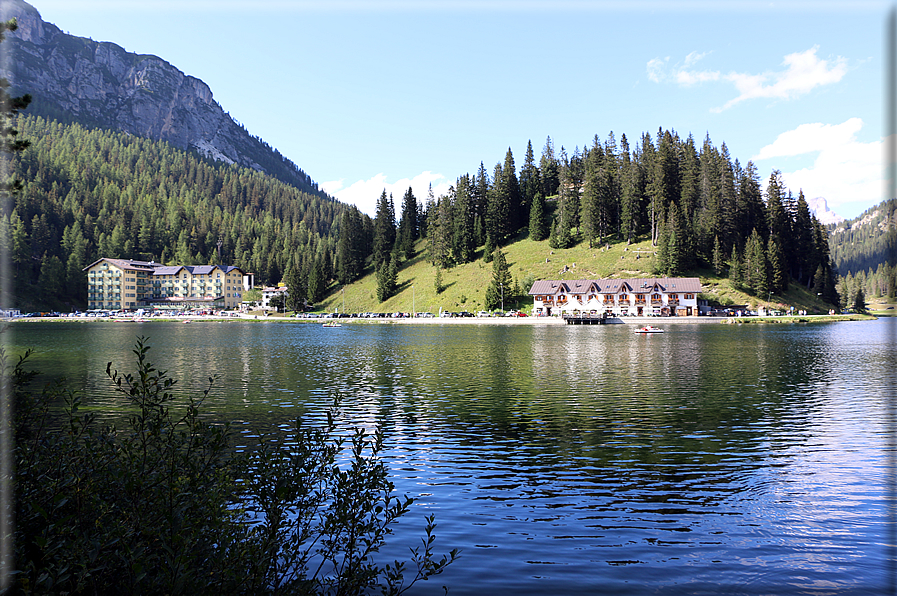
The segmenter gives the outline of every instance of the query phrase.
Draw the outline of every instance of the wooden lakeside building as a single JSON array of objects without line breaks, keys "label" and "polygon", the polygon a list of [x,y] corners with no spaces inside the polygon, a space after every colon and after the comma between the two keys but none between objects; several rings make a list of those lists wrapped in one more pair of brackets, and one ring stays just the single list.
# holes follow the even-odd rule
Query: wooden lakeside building
[{"label": "wooden lakeside building", "polygon": [[535,282],[529,292],[534,300],[533,315],[538,316],[559,316],[582,320],[611,317],[632,316],[699,316],[698,297],[702,290],[699,279],[695,277],[680,278],[644,278],[581,280],[541,280]]}]

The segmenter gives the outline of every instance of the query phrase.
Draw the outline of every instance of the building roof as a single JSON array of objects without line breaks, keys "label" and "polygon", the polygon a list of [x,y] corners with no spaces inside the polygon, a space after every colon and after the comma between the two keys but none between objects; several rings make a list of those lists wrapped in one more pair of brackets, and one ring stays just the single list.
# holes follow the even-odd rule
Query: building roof
[{"label": "building roof", "polygon": [[693,277],[681,277],[679,278],[628,278],[589,280],[544,280],[536,281],[528,293],[530,295],[551,295],[562,293],[584,294],[595,288],[598,293],[613,294],[621,291],[642,292],[648,293],[654,291],[655,287],[660,291],[669,293],[676,292],[699,293],[703,290],[699,278]]},{"label": "building roof", "polygon": [[226,273],[238,271],[242,274],[243,270],[236,266],[204,265],[191,266],[179,265],[172,265],[166,266],[159,263],[142,261],[107,258],[102,258],[95,261],[81,270],[86,271],[97,264],[105,261],[116,267],[124,270],[141,271],[149,272],[155,275],[173,275],[184,269],[195,275],[204,275],[212,272],[216,267]]},{"label": "building roof", "polygon": [[178,265],[172,266],[161,266],[155,268],[153,274],[156,275],[173,275],[178,273],[178,272],[185,267]]},{"label": "building roof", "polygon": [[139,271],[151,271],[159,265],[151,261],[150,262],[131,260],[107,258],[100,258],[81,270],[85,271],[99,263],[105,261],[121,269]]}]

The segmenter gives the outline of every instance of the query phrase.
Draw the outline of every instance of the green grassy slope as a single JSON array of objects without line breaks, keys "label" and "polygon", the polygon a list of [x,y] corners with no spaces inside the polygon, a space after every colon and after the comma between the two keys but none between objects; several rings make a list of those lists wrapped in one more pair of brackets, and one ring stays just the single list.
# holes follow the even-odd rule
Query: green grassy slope
[{"label": "green grassy slope", "polygon": [[[426,259],[425,242],[419,241],[415,258],[402,264],[398,277],[398,293],[381,304],[376,297],[376,277],[372,272],[344,288],[336,288],[317,306],[317,310],[351,312],[438,312],[442,310],[475,312],[484,308],[485,291],[492,277],[492,264],[482,262],[482,247],[476,261],[442,271],[444,292],[437,294],[434,286],[436,270]],[[589,249],[587,243],[582,242],[571,248],[560,250],[551,249],[546,241],[533,242],[525,234],[504,248],[512,279],[517,278],[524,294],[530,290],[524,279],[589,279],[613,277],[651,277],[654,263],[654,250],[648,238],[641,238],[629,246],[621,242]],[[778,295],[755,297],[732,288],[727,279],[716,276],[712,270],[700,269],[682,275],[700,277],[704,290],[703,296],[721,304],[748,304],[753,308],[764,306],[786,310],[789,306],[814,312],[826,313],[831,307],[820,300],[814,293],[792,283],[784,297]],[[519,308],[529,311],[533,300],[527,296],[519,301],[512,300],[506,291],[505,309]]]}]

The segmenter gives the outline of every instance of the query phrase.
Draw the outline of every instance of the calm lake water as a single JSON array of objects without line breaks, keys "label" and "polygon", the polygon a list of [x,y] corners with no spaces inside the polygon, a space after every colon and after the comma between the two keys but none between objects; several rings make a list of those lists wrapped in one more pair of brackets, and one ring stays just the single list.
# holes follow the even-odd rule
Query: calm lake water
[{"label": "calm lake water", "polygon": [[187,387],[201,388],[209,375],[219,375],[205,411],[233,422],[239,433],[301,417],[318,421],[336,393],[343,395],[342,422],[346,427],[383,425],[388,447],[385,456],[398,491],[418,501],[397,529],[390,555],[403,556],[420,541],[425,515],[437,515],[437,553],[460,547],[462,557],[442,575],[416,587],[414,594],[438,594],[446,584],[452,594],[873,594],[890,592],[893,585],[893,392],[895,385],[895,318],[876,321],[796,325],[671,324],[664,335],[636,336],[631,325],[585,327],[350,324],[331,330],[316,324],[237,323],[70,323],[13,325],[11,345],[37,348],[32,367],[66,376],[86,393],[85,403],[113,415],[119,407],[104,373],[109,360],[120,370],[133,370],[132,348],[138,334],[149,337],[151,360]]}]

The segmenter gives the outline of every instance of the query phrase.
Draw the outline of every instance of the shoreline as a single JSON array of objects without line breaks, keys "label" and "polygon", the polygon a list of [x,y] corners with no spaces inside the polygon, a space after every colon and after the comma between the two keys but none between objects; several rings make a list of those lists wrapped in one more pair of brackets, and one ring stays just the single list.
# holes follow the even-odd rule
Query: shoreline
[{"label": "shoreline", "polygon": [[[147,317],[135,319],[130,317],[20,317],[3,319],[4,323],[103,322],[130,323],[153,322],[230,322],[316,324],[320,325],[329,321],[336,321],[343,324],[458,325],[499,325],[564,326],[567,321],[558,317],[484,317],[382,318],[308,319],[244,314],[238,317],[205,315],[170,317]],[[874,315],[848,314],[844,315],[817,315],[749,317],[616,317],[607,319],[605,325],[728,324],[786,324],[876,320]]]}]

